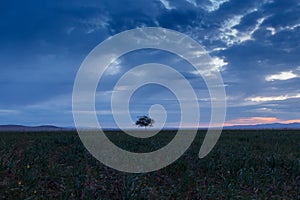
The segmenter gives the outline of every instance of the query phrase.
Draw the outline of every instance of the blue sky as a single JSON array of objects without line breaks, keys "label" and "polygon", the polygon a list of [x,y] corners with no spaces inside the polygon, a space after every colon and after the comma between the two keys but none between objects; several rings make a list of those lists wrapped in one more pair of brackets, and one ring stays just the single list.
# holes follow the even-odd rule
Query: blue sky
[{"label": "blue sky", "polygon": [[[300,2],[296,0],[254,0],[250,1],[230,0],[145,0],[137,1],[129,0],[119,1],[113,0],[91,1],[7,1],[1,3],[0,12],[0,124],[19,124],[30,125],[51,124],[61,126],[73,126],[72,107],[72,90],[77,71],[84,59],[93,48],[108,37],[129,29],[150,26],[168,28],[186,34],[204,46],[221,72],[225,86],[227,97],[227,111],[226,124],[248,124],[282,122],[300,122],[300,6]],[[103,98],[113,87],[122,74],[134,66],[152,61],[172,65],[178,69],[187,63],[180,61],[173,62],[175,56],[166,52],[147,50],[139,52],[133,52],[121,58],[117,62],[112,64],[100,82],[101,87],[96,96],[96,107],[102,124],[107,127],[114,127],[109,98]],[[168,122],[171,127],[179,121],[178,105],[175,96],[166,89],[156,85],[141,87],[132,98],[131,110],[132,116],[145,114],[153,103],[163,104],[168,112]],[[196,89],[201,102],[201,124],[205,126],[210,118],[209,96],[205,89],[203,81],[185,73],[185,77],[200,87]]]}]

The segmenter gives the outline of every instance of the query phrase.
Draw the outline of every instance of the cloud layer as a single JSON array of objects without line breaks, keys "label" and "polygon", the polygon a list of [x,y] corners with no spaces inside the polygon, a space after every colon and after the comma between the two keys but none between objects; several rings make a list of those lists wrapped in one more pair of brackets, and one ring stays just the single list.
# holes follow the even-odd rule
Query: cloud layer
[{"label": "cloud layer", "polygon": [[[177,1],[163,0],[141,1],[125,0],[121,2],[115,0],[93,1],[84,2],[78,1],[50,1],[44,2],[33,0],[15,2],[9,1],[3,2],[0,11],[0,62],[0,89],[1,93],[0,104],[0,120],[2,124],[53,124],[65,126],[72,126],[71,97],[74,79],[81,63],[87,55],[94,47],[107,38],[122,31],[138,27],[151,26],[168,28],[179,31],[188,35],[202,44],[210,54],[217,69],[221,71],[226,88],[228,104],[227,121],[239,123],[242,119],[250,119],[249,123],[263,123],[268,119],[279,119],[283,121],[291,121],[300,119],[299,87],[300,63],[300,5],[298,0],[255,0],[251,1],[229,0],[193,0]],[[105,114],[103,122],[110,126],[114,124],[109,112],[110,107],[109,98],[113,86],[120,76],[134,66],[152,61],[173,66],[183,74],[192,84],[197,92],[199,101],[202,105],[201,118],[203,123],[207,123],[210,117],[209,96],[205,84],[185,61],[166,52],[150,51],[148,52],[134,52],[112,64],[102,81],[104,87],[98,90],[97,108],[100,114]],[[178,106],[172,95],[167,95],[162,90],[155,87],[150,87],[147,92],[140,90],[141,94],[136,94],[136,99],[144,97],[145,104],[135,108],[132,113],[146,112],[154,99],[161,99],[160,103],[164,104],[164,99],[168,99],[170,113],[175,112]],[[178,122],[178,115],[169,115],[168,119],[170,124]]]}]

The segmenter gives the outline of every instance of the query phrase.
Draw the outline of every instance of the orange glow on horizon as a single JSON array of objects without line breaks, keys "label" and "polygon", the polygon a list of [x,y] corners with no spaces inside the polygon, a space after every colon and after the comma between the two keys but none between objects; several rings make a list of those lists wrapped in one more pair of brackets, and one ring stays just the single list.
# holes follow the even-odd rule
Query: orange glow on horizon
[{"label": "orange glow on horizon", "polygon": [[242,125],[254,125],[258,124],[275,123],[282,123],[286,124],[291,123],[300,123],[300,119],[282,120],[275,117],[250,117],[248,118],[240,118],[232,120],[229,121],[224,124],[224,126]]},{"label": "orange glow on horizon", "polygon": [[295,119],[291,120],[287,120],[282,123],[300,123],[300,119]]}]

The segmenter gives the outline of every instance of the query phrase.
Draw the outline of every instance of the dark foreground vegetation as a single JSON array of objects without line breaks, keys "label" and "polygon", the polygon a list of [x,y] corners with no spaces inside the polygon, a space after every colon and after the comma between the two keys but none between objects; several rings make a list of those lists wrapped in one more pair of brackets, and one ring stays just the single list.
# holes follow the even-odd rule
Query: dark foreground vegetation
[{"label": "dark foreground vegetation", "polygon": [[[158,171],[144,174],[128,174],[106,167],[91,156],[82,144],[76,132],[30,133],[0,133],[0,199],[132,199],[276,199],[300,199],[300,131],[292,130],[284,130],[232,131],[226,130],[211,153],[203,159],[198,159],[198,152],[205,134],[205,131],[199,131],[197,137],[192,145],[184,155],[174,163]],[[120,146],[129,150],[139,152],[156,149],[166,144],[172,139],[174,132],[166,131],[150,139],[132,140],[119,132],[113,132],[107,133],[108,137]]]}]

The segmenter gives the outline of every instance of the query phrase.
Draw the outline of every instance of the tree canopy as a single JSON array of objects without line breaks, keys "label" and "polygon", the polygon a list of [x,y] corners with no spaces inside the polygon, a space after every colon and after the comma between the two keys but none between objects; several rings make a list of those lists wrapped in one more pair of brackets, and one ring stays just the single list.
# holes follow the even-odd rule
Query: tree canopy
[{"label": "tree canopy", "polygon": [[153,126],[154,122],[154,120],[149,117],[145,115],[141,116],[136,117],[138,118],[136,122],[135,121],[135,125],[139,126],[140,127],[144,127],[146,128],[148,126]]}]

